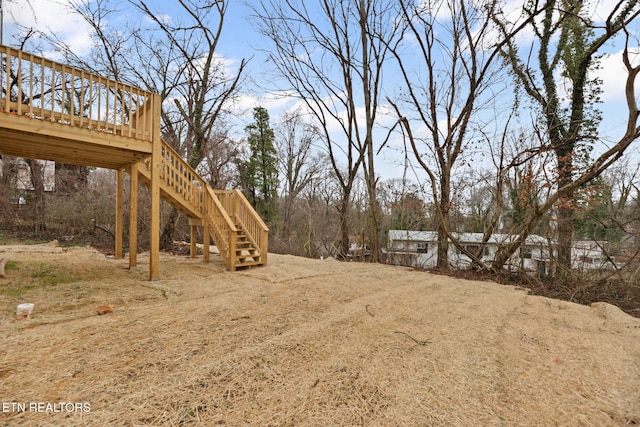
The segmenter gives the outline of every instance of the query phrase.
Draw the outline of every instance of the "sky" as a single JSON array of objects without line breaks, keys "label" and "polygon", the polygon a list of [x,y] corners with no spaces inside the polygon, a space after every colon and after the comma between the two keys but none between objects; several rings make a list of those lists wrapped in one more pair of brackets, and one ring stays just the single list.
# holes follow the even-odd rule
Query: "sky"
[{"label": "sky", "polygon": [[[248,19],[249,11],[242,1],[230,1],[221,41],[217,52],[231,66],[238,63],[243,59],[251,58],[248,71],[251,83],[245,88],[236,107],[236,115],[239,120],[236,132],[241,133],[245,125],[251,121],[251,109],[256,106],[265,107],[270,113],[272,122],[276,122],[281,115],[296,105],[297,101],[292,98],[283,96],[270,86],[269,64],[265,62],[265,55],[260,51],[268,45],[255,29],[255,25]],[[15,43],[11,36],[15,33],[15,23],[52,32],[68,42],[78,52],[86,51],[90,47],[89,26],[78,17],[69,14],[62,4],[66,0],[31,0],[32,8],[25,7],[25,0],[4,0],[4,43],[11,45]],[[615,139],[623,133],[626,107],[624,101],[624,81],[625,71],[621,63],[620,46],[607,46],[607,52],[611,54],[603,57],[601,61],[602,67],[598,75],[603,81],[603,102],[602,107],[604,118],[601,127],[601,136],[604,142]],[[378,173],[382,175],[383,179],[402,176],[402,168],[397,167],[404,161],[397,151],[392,149],[382,153],[379,159]],[[612,0],[600,0],[595,3],[595,16],[602,16],[611,8]],[[151,4],[169,15],[176,12],[171,7],[171,1],[150,0]],[[390,147],[400,148],[403,143],[397,138]],[[119,0],[123,8],[127,5],[125,0]],[[520,4],[514,2],[515,10]],[[51,53],[51,59],[58,59]]]}]

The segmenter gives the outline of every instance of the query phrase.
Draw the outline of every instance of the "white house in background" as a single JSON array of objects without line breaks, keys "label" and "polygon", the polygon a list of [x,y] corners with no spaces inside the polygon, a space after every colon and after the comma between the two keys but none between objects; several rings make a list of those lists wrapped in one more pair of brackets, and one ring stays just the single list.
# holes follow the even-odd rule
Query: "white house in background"
[{"label": "white house in background", "polygon": [[585,241],[574,241],[572,249],[572,268],[583,271],[587,270],[604,269],[612,269],[616,267],[613,264],[607,257],[603,249],[603,245],[607,245],[607,242]]},{"label": "white house in background", "polygon": [[[437,232],[431,231],[389,230],[387,251],[389,264],[412,266],[418,268],[432,268],[436,266],[437,260]],[[513,270],[521,270],[545,276],[549,263],[549,242],[543,237],[536,235],[530,235],[525,240],[519,251],[510,259],[506,267]],[[504,245],[516,237],[506,234],[493,234],[484,246],[481,259],[487,262],[492,261],[499,246]],[[477,253],[482,244],[482,233],[453,233],[459,243],[470,252]],[[470,266],[472,260],[459,250],[453,244],[449,244],[448,255],[450,266],[454,268],[465,268]]]},{"label": "white house in background", "polygon": [[[34,190],[31,175],[31,171],[28,165],[24,159],[11,157],[9,161],[10,162],[15,174],[13,178],[16,181],[12,183],[15,189],[20,192],[29,192]],[[42,165],[44,188],[45,192],[50,192],[55,190],[55,162],[51,161],[35,160]],[[3,173],[3,168],[10,165],[4,161],[8,158],[3,159],[0,155],[0,173]]]}]

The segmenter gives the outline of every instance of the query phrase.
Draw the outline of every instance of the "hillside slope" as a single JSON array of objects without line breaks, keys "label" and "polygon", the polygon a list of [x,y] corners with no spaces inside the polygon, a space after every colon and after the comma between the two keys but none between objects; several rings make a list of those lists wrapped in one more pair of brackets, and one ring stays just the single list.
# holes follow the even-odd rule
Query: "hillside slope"
[{"label": "hillside slope", "polygon": [[[390,266],[313,260],[271,254],[269,267],[234,273],[225,271],[219,258],[204,266],[199,260],[164,255],[161,260],[161,281],[147,282],[144,267],[129,272],[126,261],[109,259],[91,249],[43,246],[0,246],[0,256],[12,257],[5,279],[0,279],[0,393],[3,405],[1,425],[369,425],[623,425],[640,424],[640,321],[605,303],[585,306],[529,295],[524,290],[490,283],[468,281]],[[31,302],[36,306],[31,320],[16,320],[16,304]],[[99,317],[95,308],[106,303],[114,312]]]}]

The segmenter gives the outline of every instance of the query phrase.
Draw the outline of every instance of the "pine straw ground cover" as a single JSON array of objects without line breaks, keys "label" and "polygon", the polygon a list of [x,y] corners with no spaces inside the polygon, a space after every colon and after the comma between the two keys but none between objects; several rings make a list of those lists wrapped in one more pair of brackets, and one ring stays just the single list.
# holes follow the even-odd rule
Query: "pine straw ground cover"
[{"label": "pine straw ground cover", "polygon": [[[586,306],[530,295],[518,288],[435,275],[400,267],[313,260],[271,254],[268,267],[241,272],[226,272],[217,257],[208,265],[186,257],[162,256],[160,281],[148,282],[144,258],[137,269],[128,271],[126,260],[109,259],[89,248],[61,248],[46,246],[0,247],[12,257],[5,279],[0,279],[0,399],[4,405],[0,424],[13,426],[190,425],[320,426],[555,425],[631,425],[640,423],[640,321],[605,303]],[[36,304],[32,320],[16,320],[16,305],[27,301]],[[62,402],[80,403],[82,409],[67,413],[63,406],[45,406]],[[108,303],[114,312],[99,317],[96,307]],[[25,413],[11,403],[26,403]],[[45,404],[30,412],[29,403]]]}]

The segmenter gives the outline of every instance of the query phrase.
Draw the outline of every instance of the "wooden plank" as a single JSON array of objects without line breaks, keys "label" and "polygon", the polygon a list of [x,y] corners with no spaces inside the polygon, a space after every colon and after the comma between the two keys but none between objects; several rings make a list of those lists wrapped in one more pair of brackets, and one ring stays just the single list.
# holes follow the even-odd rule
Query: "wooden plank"
[{"label": "wooden plank", "polygon": [[87,143],[133,150],[144,152],[151,154],[152,144],[148,141],[141,140],[133,138],[129,138],[115,134],[62,124],[45,120],[34,119],[24,116],[4,113],[0,115],[0,128],[21,132],[32,133],[36,135],[45,135],[51,137],[63,139],[68,139]]},{"label": "wooden plank", "polygon": [[204,218],[203,241],[203,263],[209,263],[210,257],[210,239],[211,241],[210,232],[209,222],[207,219],[205,214]]},{"label": "wooden plank", "polygon": [[114,250],[116,258],[123,258],[123,227],[124,205],[124,169],[117,169],[116,190],[116,201],[115,224],[115,246]]},{"label": "wooden plank", "polygon": [[11,85],[11,81],[10,77],[11,73],[11,61],[10,48],[6,48],[5,62],[4,71],[6,75],[4,100],[5,102],[5,110],[9,110],[9,103],[11,99],[11,95],[10,91]]},{"label": "wooden plank", "polygon": [[17,98],[19,102],[17,110],[18,114],[22,114],[22,106],[23,108],[22,99],[22,65],[23,61],[22,60],[22,56],[23,52],[19,50],[17,60],[18,61],[17,68],[17,93],[18,91]]},{"label": "wooden plank", "polygon": [[[202,218],[202,214],[198,208],[185,200],[180,193],[176,192],[174,188],[167,184],[165,180],[161,180],[160,186],[161,198],[169,203],[180,211],[180,213],[191,219],[198,219]],[[143,166],[141,166],[139,170],[141,181],[150,187],[151,179],[150,171]]]},{"label": "wooden plank", "polygon": [[113,169],[118,169],[129,165],[143,159],[143,156],[133,156],[129,155],[117,156],[111,156],[110,153],[103,153],[97,152],[94,158],[100,158],[99,161],[90,159],[92,158],[87,156],[87,152],[76,155],[73,153],[58,153],[55,155],[48,155],[47,151],[47,147],[42,146],[38,149],[30,150],[22,150],[14,151],[0,144],[0,154],[5,155],[35,159],[56,161],[62,163],[73,164],[83,166],[92,166]]},{"label": "wooden plank", "polygon": [[152,138],[153,148],[151,158],[151,189],[150,193],[151,199],[150,250],[150,256],[149,279],[153,281],[159,279],[159,262],[160,240],[160,194],[162,143],[160,131],[161,101],[159,95],[153,95],[152,117],[154,118],[153,127],[153,140]]},{"label": "wooden plank", "polygon": [[55,139],[39,136],[25,138],[21,137],[17,138],[14,133],[6,133],[4,129],[0,129],[0,154],[21,157],[55,161],[72,164],[118,169],[140,161],[149,155],[134,151],[83,145],[70,140],[65,146],[57,145]]},{"label": "wooden plank", "polygon": [[133,268],[137,266],[137,229],[138,207],[138,172],[140,165],[138,164],[134,164],[130,166],[130,208],[129,231],[129,268]]}]

